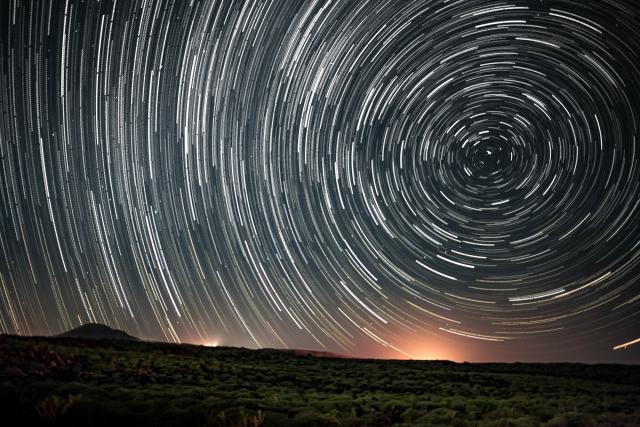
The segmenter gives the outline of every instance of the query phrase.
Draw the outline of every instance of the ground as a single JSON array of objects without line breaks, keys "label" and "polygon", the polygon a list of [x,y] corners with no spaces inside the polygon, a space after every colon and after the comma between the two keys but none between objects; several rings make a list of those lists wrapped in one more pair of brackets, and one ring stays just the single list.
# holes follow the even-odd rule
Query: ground
[{"label": "ground", "polygon": [[3,419],[22,419],[21,425],[193,425],[257,427],[262,426],[465,426],[640,426],[640,366],[560,364],[459,364],[442,361],[384,361],[313,357],[273,350],[255,350],[127,341],[91,340],[75,338],[35,338],[0,336],[0,403]]}]

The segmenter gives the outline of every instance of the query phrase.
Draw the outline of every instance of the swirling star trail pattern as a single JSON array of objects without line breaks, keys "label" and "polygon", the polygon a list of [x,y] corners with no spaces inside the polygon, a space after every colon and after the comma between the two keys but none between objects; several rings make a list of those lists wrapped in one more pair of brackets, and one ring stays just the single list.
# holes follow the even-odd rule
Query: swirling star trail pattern
[{"label": "swirling star trail pattern", "polygon": [[436,357],[460,360],[640,360],[637,345],[614,351],[614,347],[640,338],[640,7],[632,0],[573,1],[435,0],[264,1],[196,0],[189,1],[5,0],[0,7],[0,157],[0,330],[9,334],[51,334],[88,322],[103,322],[149,339],[256,347],[314,348],[374,357]]}]

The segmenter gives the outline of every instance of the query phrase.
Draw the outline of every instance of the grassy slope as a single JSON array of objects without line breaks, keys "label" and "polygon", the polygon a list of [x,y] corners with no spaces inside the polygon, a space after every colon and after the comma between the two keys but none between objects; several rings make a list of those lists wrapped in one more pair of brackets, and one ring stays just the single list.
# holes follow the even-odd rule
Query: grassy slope
[{"label": "grassy slope", "polygon": [[96,341],[67,338],[26,338],[0,335],[0,399],[3,417],[16,415],[27,424],[42,423],[49,425],[113,425],[117,422],[140,425],[299,426],[343,425],[348,426],[425,425],[531,426],[609,425],[640,425],[640,366],[555,364],[456,364],[448,362],[384,361],[317,358],[270,350],[252,350],[120,341]]}]

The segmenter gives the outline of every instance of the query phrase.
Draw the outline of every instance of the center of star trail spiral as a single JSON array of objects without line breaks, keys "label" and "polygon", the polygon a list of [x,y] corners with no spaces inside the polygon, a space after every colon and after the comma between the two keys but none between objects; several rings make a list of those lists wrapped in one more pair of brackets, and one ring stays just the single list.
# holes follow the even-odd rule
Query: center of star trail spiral
[{"label": "center of star trail spiral", "polygon": [[54,333],[88,321],[107,323],[144,336],[168,340],[279,347],[318,347],[359,355],[414,356],[418,340],[427,347],[495,346],[540,354],[625,343],[638,336],[640,253],[640,175],[638,145],[640,109],[640,10],[634,2],[607,0],[587,5],[569,1],[300,1],[71,1],[6,2],[2,7],[0,82],[1,211],[0,330],[15,333]]}]

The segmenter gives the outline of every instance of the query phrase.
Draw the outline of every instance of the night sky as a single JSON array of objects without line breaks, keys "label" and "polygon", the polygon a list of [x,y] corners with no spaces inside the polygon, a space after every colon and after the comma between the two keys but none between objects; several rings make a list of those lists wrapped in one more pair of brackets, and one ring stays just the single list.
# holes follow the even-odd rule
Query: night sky
[{"label": "night sky", "polygon": [[640,267],[640,6],[636,1],[368,0],[329,1],[143,0],[2,0],[0,7],[0,332],[25,335],[54,334],[88,322],[104,323],[147,339],[213,345],[315,349],[366,357],[512,361],[640,362]]}]

